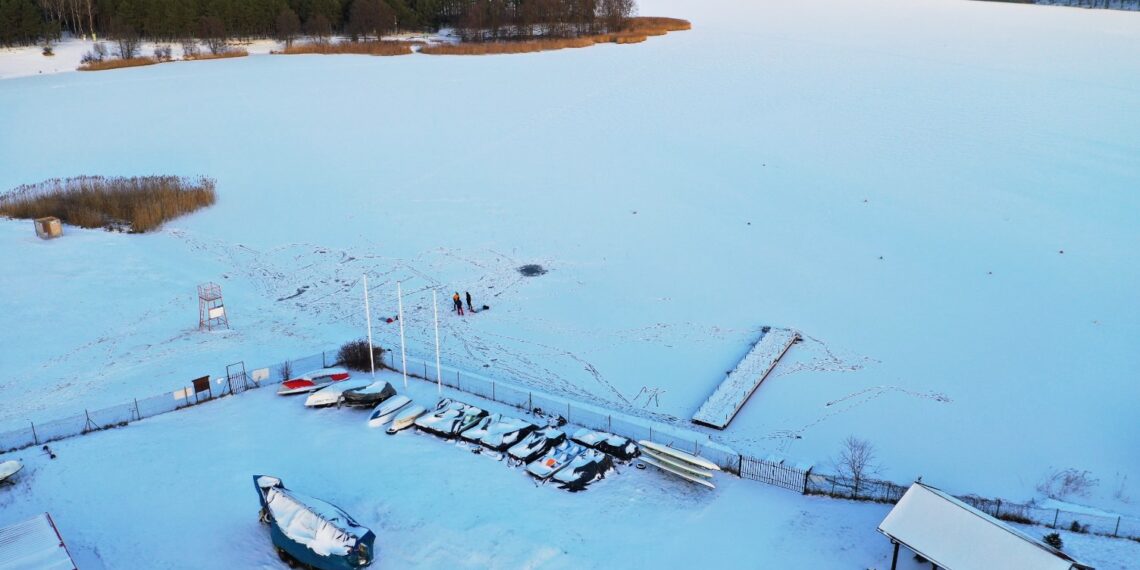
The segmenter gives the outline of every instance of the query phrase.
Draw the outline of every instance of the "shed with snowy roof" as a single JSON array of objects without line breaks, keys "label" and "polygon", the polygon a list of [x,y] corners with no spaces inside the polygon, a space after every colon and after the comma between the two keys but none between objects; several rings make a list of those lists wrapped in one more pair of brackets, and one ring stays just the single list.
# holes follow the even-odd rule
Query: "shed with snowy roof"
[{"label": "shed with snowy roof", "polygon": [[0,529],[0,570],[75,570],[76,566],[69,554],[65,545],[55,526],[54,522],[46,512],[32,518]]},{"label": "shed with snowy roof", "polygon": [[1090,566],[1080,563],[1061,551],[1027,535],[936,488],[916,482],[907,491],[878,527],[879,531],[888,537],[894,546],[891,569],[896,570],[900,545],[929,561],[934,570],[1095,570]]}]

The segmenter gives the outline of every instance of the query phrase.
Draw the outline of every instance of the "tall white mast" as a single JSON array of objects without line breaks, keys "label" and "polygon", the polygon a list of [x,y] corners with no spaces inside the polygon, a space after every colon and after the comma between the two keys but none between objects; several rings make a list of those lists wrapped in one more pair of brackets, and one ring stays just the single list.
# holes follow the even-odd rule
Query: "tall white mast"
[{"label": "tall white mast", "polygon": [[400,333],[402,364],[403,379],[405,390],[408,388],[407,375],[407,366],[404,329],[404,318],[402,306],[402,292],[399,280],[397,283],[398,309],[398,316]]},{"label": "tall white mast", "polygon": [[368,285],[367,276],[366,273],[363,277],[364,291],[364,299],[368,336],[368,348],[369,352],[371,376],[375,378],[374,353],[372,335]]},{"label": "tall white mast", "polygon": [[441,372],[440,353],[440,349],[438,311],[437,293],[435,289],[433,289],[433,309],[435,328],[436,366],[437,364],[437,389],[439,394],[442,395]]}]

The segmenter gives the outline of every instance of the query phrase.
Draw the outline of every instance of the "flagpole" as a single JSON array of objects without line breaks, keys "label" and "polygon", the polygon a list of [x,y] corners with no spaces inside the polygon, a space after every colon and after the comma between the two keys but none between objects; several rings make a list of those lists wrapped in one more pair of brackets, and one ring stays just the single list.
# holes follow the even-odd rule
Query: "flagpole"
[{"label": "flagpole", "polygon": [[373,380],[375,376],[374,355],[370,310],[367,275],[363,275],[364,291],[364,299],[368,336],[368,342],[370,362],[370,369]]},{"label": "flagpole", "polygon": [[435,328],[436,357],[437,373],[437,389],[439,394],[442,395],[440,352],[440,346],[438,320],[438,310],[437,293],[435,289],[433,289],[433,309]]},{"label": "flagpole", "polygon": [[398,309],[398,315],[400,334],[402,362],[403,379],[405,391],[408,387],[407,376],[407,363],[405,343],[404,324],[404,318],[402,306],[402,292],[399,280],[397,283]]}]

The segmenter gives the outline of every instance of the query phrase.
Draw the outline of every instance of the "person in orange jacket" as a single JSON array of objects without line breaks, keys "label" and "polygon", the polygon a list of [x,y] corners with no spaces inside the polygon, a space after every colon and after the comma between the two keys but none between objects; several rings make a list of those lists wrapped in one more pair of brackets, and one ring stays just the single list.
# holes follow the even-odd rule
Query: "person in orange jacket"
[{"label": "person in orange jacket", "polygon": [[453,296],[453,301],[457,314],[461,316],[464,314],[462,300],[460,296],[456,290]]}]

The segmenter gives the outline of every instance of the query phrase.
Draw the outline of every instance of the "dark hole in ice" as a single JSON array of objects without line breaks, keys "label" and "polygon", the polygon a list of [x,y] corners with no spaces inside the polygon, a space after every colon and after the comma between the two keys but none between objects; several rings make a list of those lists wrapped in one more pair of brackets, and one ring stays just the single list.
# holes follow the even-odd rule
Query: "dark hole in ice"
[{"label": "dark hole in ice", "polygon": [[518,268],[519,273],[527,277],[539,276],[544,274],[548,271],[541,265],[535,264],[527,264]]}]

